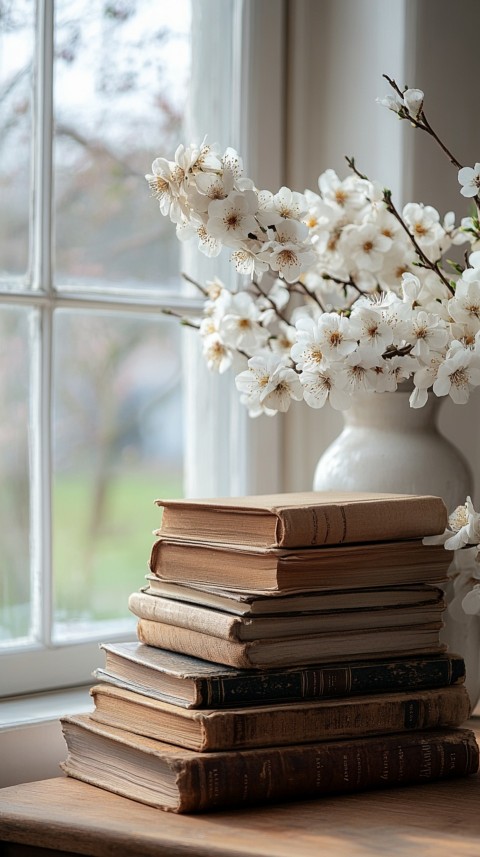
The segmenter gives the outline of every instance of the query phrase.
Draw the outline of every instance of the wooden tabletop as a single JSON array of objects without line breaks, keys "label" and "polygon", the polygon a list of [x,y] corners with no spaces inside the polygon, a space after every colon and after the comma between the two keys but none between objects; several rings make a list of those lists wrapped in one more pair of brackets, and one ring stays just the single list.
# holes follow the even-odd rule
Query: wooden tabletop
[{"label": "wooden tabletop", "polygon": [[480,857],[480,777],[462,779],[324,799],[279,804],[235,811],[183,816],[157,810],[72,779],[62,777],[0,790],[0,851],[3,857],[63,857],[67,854],[91,855],[95,857],[145,857],[149,855],[205,857],[349,857],[408,857]]}]

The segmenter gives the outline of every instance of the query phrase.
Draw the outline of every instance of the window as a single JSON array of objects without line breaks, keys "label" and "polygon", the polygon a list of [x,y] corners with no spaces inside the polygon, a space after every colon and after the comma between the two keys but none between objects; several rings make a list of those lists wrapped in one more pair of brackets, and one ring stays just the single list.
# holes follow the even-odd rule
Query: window
[{"label": "window", "polygon": [[[252,174],[263,164],[265,186],[279,183],[283,147],[273,157],[262,140],[265,94],[280,104],[284,3],[223,2],[219,0],[177,0],[158,5],[153,21],[148,0],[74,0],[38,0],[37,11],[29,0],[3,3],[0,36],[2,49],[0,119],[2,139],[0,227],[3,260],[0,287],[0,400],[4,416],[0,437],[3,524],[1,541],[0,636],[1,694],[8,695],[87,682],[99,660],[98,641],[134,635],[134,624],[127,611],[128,594],[141,586],[159,513],[152,500],[162,495],[239,493],[278,488],[279,424],[250,424],[228,379],[211,378],[198,359],[196,337],[186,336],[182,345],[179,325],[161,312],[194,310],[199,300],[181,287],[180,267],[202,279],[222,270],[226,278],[232,276],[228,258],[211,264],[188,251],[181,264],[173,226],[159,214],[143,179],[154,155],[172,153],[178,141],[209,137],[240,149]],[[271,60],[259,86],[259,64],[265,48]],[[263,118],[256,125],[246,121],[249,115]]]},{"label": "window", "polygon": [[4,4],[2,15],[2,196],[0,234],[2,246],[0,399],[4,416],[0,442],[3,517],[0,634],[3,693],[75,683],[89,676],[100,638],[132,634],[135,626],[126,608],[128,593],[141,584],[158,514],[152,503],[157,494],[179,495],[183,492],[182,393],[179,325],[160,313],[163,308],[182,305],[178,288],[179,253],[173,225],[158,216],[144,179],[155,146],[170,151],[183,123],[190,68],[190,1],[161,4],[153,26],[146,0],[92,3],[62,0],[35,5],[27,1]]}]

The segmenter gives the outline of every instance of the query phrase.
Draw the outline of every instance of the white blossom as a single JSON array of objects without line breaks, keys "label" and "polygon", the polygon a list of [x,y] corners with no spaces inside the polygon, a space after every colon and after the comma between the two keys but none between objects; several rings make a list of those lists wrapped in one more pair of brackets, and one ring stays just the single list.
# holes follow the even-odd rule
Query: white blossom
[{"label": "white blossom", "polygon": [[424,96],[424,92],[419,89],[412,88],[410,89],[406,89],[403,93],[403,101],[410,115],[415,119],[417,119],[423,108]]},{"label": "white blossom", "polygon": [[480,163],[476,162],[474,167],[464,167],[459,170],[458,175],[458,181],[462,185],[460,192],[463,196],[468,198],[477,196],[480,190]]},{"label": "white blossom", "polygon": [[438,397],[449,395],[456,404],[464,404],[468,401],[471,389],[480,384],[480,356],[469,349],[464,348],[458,343],[459,347],[450,349],[444,362],[439,366],[436,380],[433,385],[433,391]]},{"label": "white blossom", "polygon": [[259,355],[248,360],[248,369],[236,376],[235,381],[237,388],[242,394],[242,400],[247,406],[252,414],[257,415],[263,412],[271,417],[278,411],[286,412],[290,406],[292,399],[299,400],[303,399],[303,392],[297,373],[285,363],[284,359],[280,358],[275,354],[265,355]]},{"label": "white blossom", "polygon": [[257,225],[254,215],[258,209],[258,201],[256,195],[252,190],[241,194],[234,190],[225,200],[213,200],[208,206],[208,232],[219,239],[228,246],[234,246],[246,238],[249,233],[256,233]]},{"label": "white blossom", "polygon": [[311,408],[322,408],[327,401],[335,410],[343,410],[351,406],[351,397],[344,391],[347,381],[346,373],[341,363],[334,363],[327,367],[320,368],[315,371],[303,371],[300,376],[300,380],[303,387],[303,398]]},{"label": "white blossom", "polygon": [[231,296],[225,306],[225,311],[219,323],[219,331],[224,342],[233,348],[251,353],[263,347],[268,337],[268,331],[260,324],[260,311],[251,296],[244,291]]}]

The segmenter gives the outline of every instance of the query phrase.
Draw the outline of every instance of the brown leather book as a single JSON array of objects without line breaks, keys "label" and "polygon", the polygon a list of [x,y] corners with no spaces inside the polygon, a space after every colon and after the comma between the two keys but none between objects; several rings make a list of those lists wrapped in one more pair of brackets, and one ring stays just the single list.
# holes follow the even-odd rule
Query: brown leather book
[{"label": "brown leather book", "polygon": [[174,812],[187,813],[304,797],[314,797],[467,776],[478,771],[479,753],[474,733],[466,729],[419,731],[364,738],[249,750],[197,753],[96,722],[86,715],[63,717],[61,721],[69,755],[60,766],[67,775],[135,800]]},{"label": "brown leather book", "polygon": [[137,635],[140,642],[220,664],[224,664],[242,669],[287,667],[349,660],[355,661],[378,657],[436,654],[445,651],[445,646],[439,642],[440,623],[433,623],[424,626],[390,627],[386,629],[372,629],[308,635],[243,642],[224,639],[193,630],[146,619],[140,619],[137,625]]},{"label": "brown leather book", "polygon": [[392,733],[410,729],[424,729],[461,726],[470,714],[469,696],[464,685],[426,690],[378,694],[349,698],[235,708],[219,710],[190,710],[110,685],[95,685],[90,692],[96,705],[91,719],[141,735],[200,752],[205,752],[306,743]]},{"label": "brown leather book", "polygon": [[177,500],[160,499],[155,502],[163,508],[162,524],[157,534],[164,537],[256,546],[292,548],[387,540],[418,538],[443,532],[447,524],[447,511],[442,498],[432,496],[360,492],[304,492],[225,498]]},{"label": "brown leather book", "polygon": [[446,580],[451,558],[442,545],[423,545],[419,539],[396,542],[375,542],[319,548],[302,548],[289,550],[274,548],[254,548],[237,545],[217,545],[173,540],[161,538],[153,546],[150,559],[150,570],[160,579],[168,582],[205,585],[259,594],[278,591],[285,594],[304,591],[354,589],[422,583],[437,584]]}]

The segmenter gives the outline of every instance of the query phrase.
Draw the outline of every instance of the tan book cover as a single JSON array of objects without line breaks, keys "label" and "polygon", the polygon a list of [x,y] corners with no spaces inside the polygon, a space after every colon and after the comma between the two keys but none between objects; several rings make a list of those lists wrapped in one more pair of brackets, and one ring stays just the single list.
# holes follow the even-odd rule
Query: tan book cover
[{"label": "tan book cover", "polygon": [[181,601],[159,597],[141,592],[134,592],[129,596],[128,605],[131,612],[138,617],[194,630],[228,640],[249,641],[330,632],[379,629],[383,628],[440,623],[446,603],[442,600],[432,604],[413,606],[394,606],[389,608],[347,609],[334,611],[290,614],[278,616],[243,617]]},{"label": "tan book cover", "polygon": [[390,627],[386,629],[376,629],[305,635],[284,638],[257,640],[249,642],[226,640],[197,631],[146,619],[140,619],[137,625],[137,634],[139,641],[145,644],[193,656],[201,659],[242,669],[286,667],[350,660],[355,661],[384,656],[404,656],[420,654],[437,654],[444,651],[446,647],[438,641],[442,623],[434,623],[424,626]]},{"label": "tan book cover", "polygon": [[252,548],[238,545],[219,545],[172,540],[161,538],[152,547],[149,570],[163,581],[186,584],[202,585],[260,594],[271,591],[286,593],[321,590],[331,590],[427,583],[435,585],[446,580],[451,558],[442,545],[423,545],[419,539],[397,542],[369,543],[318,548],[301,548],[293,550]]},{"label": "tan book cover", "polygon": [[414,495],[360,492],[304,492],[225,498],[180,500],[157,499],[156,503],[163,508],[162,523],[156,535],[211,542],[248,544],[253,546],[294,548],[362,542],[418,538],[443,532],[447,525],[447,511],[442,498],[426,495]]},{"label": "tan book cover", "polygon": [[444,597],[441,589],[426,584],[377,588],[348,589],[341,591],[327,591],[294,593],[286,595],[273,591],[266,595],[245,593],[197,584],[185,585],[164,581],[151,573],[146,576],[148,583],[142,590],[148,594],[195,604],[242,616],[256,616],[279,615],[287,613],[341,610],[349,609],[353,606],[357,609],[375,609],[380,607],[417,606],[436,603]]},{"label": "tan book cover", "polygon": [[470,775],[477,772],[479,755],[474,733],[467,729],[449,729],[405,732],[389,735],[276,747],[206,753],[198,753],[97,722],[85,714],[61,718],[61,723],[68,750],[67,758],[60,766],[67,775],[124,796],[168,811],[188,813],[306,797],[317,797],[372,788],[395,786]]},{"label": "tan book cover", "polygon": [[108,685],[95,685],[90,691],[95,703],[95,709],[91,715],[93,719],[143,736],[153,738],[200,752],[285,745],[398,732],[409,729],[422,729],[459,726],[466,721],[470,713],[469,697],[464,685],[443,688],[397,693],[374,694],[359,697],[217,710],[191,710]]}]

